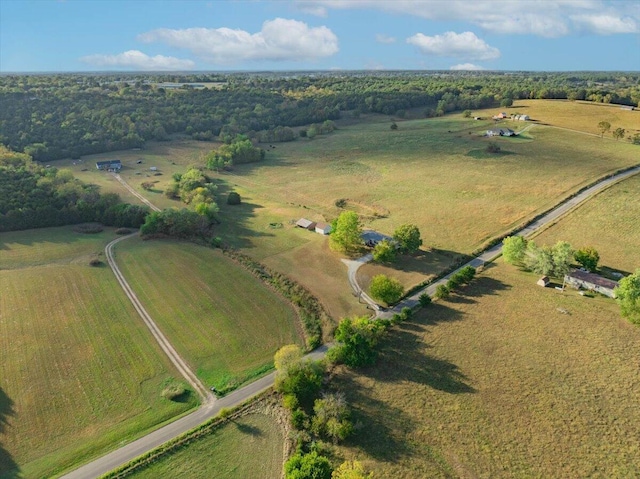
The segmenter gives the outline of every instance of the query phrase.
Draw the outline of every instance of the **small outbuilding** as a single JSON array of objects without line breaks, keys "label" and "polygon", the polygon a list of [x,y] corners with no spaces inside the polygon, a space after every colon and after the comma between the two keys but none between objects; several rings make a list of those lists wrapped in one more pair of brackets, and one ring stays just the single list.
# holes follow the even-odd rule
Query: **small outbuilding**
[{"label": "small outbuilding", "polygon": [[296,226],[305,229],[312,231],[314,231],[316,226],[316,222],[314,222],[305,218],[301,218],[296,222]]},{"label": "small outbuilding", "polygon": [[329,235],[332,229],[331,225],[322,222],[318,222],[315,226],[315,232],[324,235]]},{"label": "small outbuilding", "polygon": [[576,289],[583,289],[596,292],[602,294],[611,298],[615,298],[614,289],[618,286],[617,282],[603,277],[596,274],[581,270],[575,270],[564,276],[564,283]]},{"label": "small outbuilding", "polygon": [[485,135],[490,137],[497,136],[515,136],[515,132],[513,130],[506,128],[497,128],[495,129],[487,130]]},{"label": "small outbuilding", "polygon": [[550,280],[548,276],[543,276],[538,280],[536,284],[539,286],[543,287],[547,287],[549,284]]},{"label": "small outbuilding", "polygon": [[153,166],[151,168],[150,166],[150,171],[157,171],[157,167]]}]

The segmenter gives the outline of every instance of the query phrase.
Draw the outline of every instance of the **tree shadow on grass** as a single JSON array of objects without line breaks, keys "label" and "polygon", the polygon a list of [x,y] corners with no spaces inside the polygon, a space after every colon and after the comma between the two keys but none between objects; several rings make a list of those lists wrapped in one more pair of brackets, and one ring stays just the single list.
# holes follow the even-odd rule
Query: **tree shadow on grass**
[{"label": "tree shadow on grass", "polygon": [[[9,452],[4,447],[1,441],[0,444],[0,479],[16,479],[22,477],[20,471],[19,467]],[[8,396],[0,386],[0,440],[9,425],[9,418],[15,415],[15,411],[13,407],[14,403]]]},{"label": "tree shadow on grass", "polygon": [[239,422],[232,421],[238,431],[244,434],[247,434],[256,437],[262,436],[263,434],[262,430],[258,427],[247,424],[237,423]]}]

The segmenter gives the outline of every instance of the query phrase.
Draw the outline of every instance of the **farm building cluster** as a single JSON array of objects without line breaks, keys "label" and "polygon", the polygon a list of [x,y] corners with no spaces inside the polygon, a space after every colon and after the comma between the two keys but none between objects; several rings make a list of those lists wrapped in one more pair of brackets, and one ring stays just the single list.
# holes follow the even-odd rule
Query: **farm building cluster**
[{"label": "farm building cluster", "polygon": [[508,128],[495,128],[486,131],[485,136],[490,136],[488,137],[497,136],[515,136],[516,134],[514,131]]},{"label": "farm building cluster", "polygon": [[326,235],[330,234],[332,228],[329,224],[322,222],[314,222],[305,218],[301,218],[296,222],[296,226],[310,231],[314,231],[319,234]]},{"label": "farm building cluster", "polygon": [[529,115],[523,114],[508,114],[504,112],[501,112],[491,118],[494,120],[509,119],[517,121],[529,121],[531,120]]}]

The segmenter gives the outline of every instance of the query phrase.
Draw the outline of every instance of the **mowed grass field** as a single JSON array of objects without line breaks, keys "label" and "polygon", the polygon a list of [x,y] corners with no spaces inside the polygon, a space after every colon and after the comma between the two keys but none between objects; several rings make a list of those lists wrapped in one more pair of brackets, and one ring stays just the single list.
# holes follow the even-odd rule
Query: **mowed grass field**
[{"label": "mowed grass field", "polygon": [[154,462],[148,467],[126,477],[138,479],[153,479],[163,477],[178,477],[188,479],[212,478],[221,479],[243,479],[247,478],[264,479],[273,479],[281,476],[284,459],[284,435],[281,427],[274,418],[260,413],[252,413],[229,422],[207,435],[192,442],[187,446]]},{"label": "mowed grass field", "polygon": [[[626,130],[625,138],[640,131],[640,111],[633,111],[623,110],[620,105],[600,104],[582,101],[556,100],[515,100],[513,106],[507,109],[499,108],[485,111],[496,115],[500,110],[510,113],[528,114],[534,121],[556,126],[586,132],[600,136],[601,132],[598,127],[598,122],[605,121],[611,123],[611,130],[603,136],[613,140],[612,133],[616,128],[622,128]],[[506,122],[514,124],[519,122]]]},{"label": "mowed grass field", "polygon": [[238,385],[271,367],[274,353],[283,345],[294,343],[303,344],[297,315],[289,303],[242,267],[233,262],[219,251],[190,243],[166,240],[143,241],[138,238],[133,238],[115,245],[116,260],[122,272],[150,314],[174,346],[207,386],[214,386],[221,390]]},{"label": "mowed grass field", "polygon": [[540,244],[552,244],[560,240],[568,241],[577,249],[586,246],[594,246],[600,254],[600,265],[630,273],[640,266],[640,175],[636,175],[609,188],[588,201],[554,225],[535,237],[535,241]]},{"label": "mowed grass field", "polygon": [[0,426],[0,477],[14,477],[11,468],[17,465],[23,478],[48,477],[105,452],[196,406],[195,397],[180,404],[161,398],[163,383],[179,376],[159,349],[126,297],[108,266],[90,267],[87,262],[103,251],[105,244],[116,237],[112,229],[96,235],[81,235],[65,227],[2,234],[0,243]]},{"label": "mowed grass field", "polygon": [[636,360],[640,344],[640,329],[621,318],[615,301],[603,297],[585,298],[572,291],[563,292],[535,286],[536,276],[500,262],[486,270],[474,283],[449,302],[438,301],[419,313],[415,319],[391,331],[376,366],[362,371],[340,370],[332,384],[344,391],[363,427],[347,444],[334,450],[338,456],[362,460],[380,478],[529,478],[640,477],[640,411],[636,406],[640,391],[640,371]]}]

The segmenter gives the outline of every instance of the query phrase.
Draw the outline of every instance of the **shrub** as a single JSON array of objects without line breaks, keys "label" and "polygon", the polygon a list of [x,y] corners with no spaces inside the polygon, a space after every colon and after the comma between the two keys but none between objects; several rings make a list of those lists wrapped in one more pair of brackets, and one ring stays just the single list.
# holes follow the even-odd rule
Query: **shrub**
[{"label": "shrub", "polygon": [[347,200],[343,198],[339,199],[337,199],[334,204],[335,204],[336,207],[341,208],[345,208],[347,205]]},{"label": "shrub", "polygon": [[141,186],[143,189],[148,191],[152,189],[154,185],[154,182],[146,181],[141,183]]},{"label": "shrub", "polygon": [[373,257],[374,261],[384,263],[388,263],[393,262],[396,257],[396,249],[390,242],[386,240],[382,240],[374,247],[373,252]]},{"label": "shrub", "polygon": [[434,295],[436,299],[445,299],[449,297],[450,295],[450,290],[446,285],[442,284],[441,284],[437,286],[436,290],[435,295]]},{"label": "shrub", "polygon": [[486,151],[489,153],[499,153],[501,150],[500,146],[499,146],[494,142],[489,142],[489,143],[486,148]]},{"label": "shrub", "polygon": [[236,192],[231,192],[228,194],[227,203],[229,205],[236,205],[241,204],[241,199],[240,195]]},{"label": "shrub", "polygon": [[186,388],[183,385],[175,383],[169,385],[164,388],[161,395],[166,399],[173,401],[177,400],[187,392]]},{"label": "shrub", "polygon": [[584,247],[575,252],[574,255],[575,260],[586,269],[592,272],[596,271],[599,260],[600,259],[599,254],[595,248],[591,247]]},{"label": "shrub", "polygon": [[295,429],[302,430],[307,428],[308,420],[308,416],[303,410],[298,408],[292,411],[291,416],[291,420],[292,424]]},{"label": "shrub", "polygon": [[394,278],[390,278],[385,275],[381,274],[373,277],[370,284],[370,294],[375,299],[383,302],[388,305],[397,302],[402,296],[404,292],[404,288],[398,280]]},{"label": "shrub", "polygon": [[332,469],[330,462],[327,458],[314,451],[307,454],[299,452],[292,456],[284,465],[285,479],[331,479]]},{"label": "shrub", "polygon": [[98,267],[103,265],[104,263],[100,260],[96,258],[93,258],[89,263],[90,266],[94,267]]},{"label": "shrub", "polygon": [[96,234],[102,232],[104,229],[102,225],[95,223],[87,223],[76,225],[73,229],[75,232],[83,234]]},{"label": "shrub", "polygon": [[119,235],[124,235],[131,234],[132,232],[132,230],[128,228],[119,228],[115,230],[115,233]]},{"label": "shrub", "polygon": [[426,293],[424,293],[420,295],[419,300],[421,306],[424,307],[428,306],[432,302],[431,297]]}]

